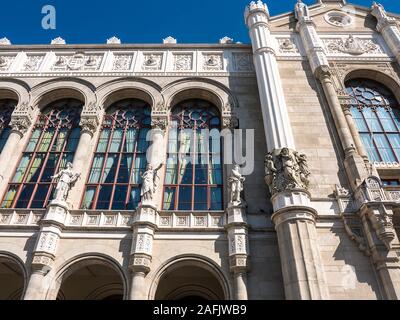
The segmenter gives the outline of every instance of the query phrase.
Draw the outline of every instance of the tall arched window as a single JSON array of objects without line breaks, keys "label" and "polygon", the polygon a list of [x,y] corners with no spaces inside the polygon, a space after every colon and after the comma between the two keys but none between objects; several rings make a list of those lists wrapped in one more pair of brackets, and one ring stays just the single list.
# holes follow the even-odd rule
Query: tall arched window
[{"label": "tall arched window", "polygon": [[6,142],[11,131],[11,129],[9,125],[10,124],[11,116],[17,104],[17,101],[9,99],[2,99],[4,100],[0,100],[0,152],[2,151]]},{"label": "tall arched window", "polygon": [[79,121],[83,103],[74,99],[63,99],[50,104],[38,118],[29,141],[23,154],[17,169],[2,203],[2,208],[45,208],[52,196],[53,188],[51,176],[66,166],[67,162],[72,162],[79,141],[80,133]]},{"label": "tall arched window", "polygon": [[141,100],[133,99],[126,99],[113,104],[105,116],[103,122],[100,136],[92,163],[91,171],[87,182],[85,194],[82,203],[82,209],[125,210],[135,210],[140,200],[141,174],[145,169],[147,163],[146,158],[146,153],[149,143],[146,139],[147,134],[151,127],[151,110],[149,105]]},{"label": "tall arched window", "polygon": [[[202,133],[202,129],[214,129],[221,130],[219,110],[208,102],[201,100],[187,100],[174,107],[172,111],[168,142],[168,153],[163,196],[163,210],[222,210],[223,206],[222,193],[222,173],[221,148],[219,142],[212,139],[206,142],[207,136]],[[211,144],[216,143],[217,149]]]},{"label": "tall arched window", "polygon": [[398,104],[392,93],[384,86],[372,80],[354,79],[346,83],[346,89],[348,94],[352,97],[351,112],[356,123],[362,140],[371,162],[400,162],[400,112]]}]

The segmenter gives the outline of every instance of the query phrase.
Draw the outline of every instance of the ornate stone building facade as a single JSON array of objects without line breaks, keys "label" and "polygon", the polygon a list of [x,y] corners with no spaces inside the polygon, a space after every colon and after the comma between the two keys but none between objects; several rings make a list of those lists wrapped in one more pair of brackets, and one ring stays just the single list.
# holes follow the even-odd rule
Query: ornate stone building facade
[{"label": "ornate stone building facade", "polygon": [[[351,5],[342,0],[322,0],[309,7],[298,0],[292,12],[271,17],[266,4],[252,2],[245,10],[245,21],[250,33],[251,45],[235,44],[228,38],[221,39],[220,44],[184,45],[169,37],[160,45],[124,45],[116,38],[109,39],[106,45],[67,45],[60,37],[47,46],[16,46],[6,39],[0,40],[0,195],[0,299],[277,299],[398,299],[400,295],[400,245],[398,235],[400,220],[400,16],[388,13],[376,2],[369,8]],[[203,151],[204,141],[196,132],[199,128],[221,130],[254,129],[254,171],[249,175],[242,174],[239,167],[219,162],[222,153]],[[193,165],[182,156],[190,150],[170,132],[194,131],[195,148],[211,160],[207,164]],[[150,131],[152,144],[146,139]]]}]

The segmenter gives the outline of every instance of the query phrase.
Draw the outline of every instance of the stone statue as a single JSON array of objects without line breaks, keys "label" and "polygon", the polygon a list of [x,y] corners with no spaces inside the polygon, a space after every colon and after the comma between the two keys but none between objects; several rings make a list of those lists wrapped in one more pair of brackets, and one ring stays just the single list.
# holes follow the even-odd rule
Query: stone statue
[{"label": "stone statue", "polygon": [[383,6],[374,1],[372,6],[373,14],[378,20],[381,19],[387,19],[388,17],[386,12]]},{"label": "stone statue", "polygon": [[274,163],[272,154],[270,153],[268,153],[265,158],[265,182],[270,186],[274,186],[275,184],[277,170]]},{"label": "stone statue", "polygon": [[298,21],[302,20],[303,18],[307,19],[310,18],[310,15],[308,6],[301,1],[303,0],[298,0],[298,1],[295,6],[295,16]]},{"label": "stone statue", "polygon": [[281,150],[277,150],[272,153],[268,153],[265,158],[265,182],[269,187],[271,195],[287,190],[302,189],[308,190],[310,171],[308,167],[307,158],[304,154],[300,154],[297,152],[283,147]]},{"label": "stone statue", "polygon": [[232,172],[228,180],[229,192],[230,190],[229,199],[229,203],[236,206],[242,204],[241,193],[243,190],[243,183],[245,179],[241,174],[239,164],[238,166],[237,164],[233,166]]},{"label": "stone statue", "polygon": [[141,190],[142,204],[150,203],[153,199],[153,195],[156,191],[157,187],[157,171],[162,167],[161,163],[155,170],[151,164],[148,164],[146,168],[146,170],[141,176],[143,180]]},{"label": "stone statue", "polygon": [[76,173],[74,174],[72,170],[74,168],[73,167],[72,163],[68,162],[66,166],[66,169],[60,171],[60,172],[50,178],[53,179],[58,179],[58,182],[56,188],[56,192],[55,197],[53,200],[65,202],[67,201],[69,191],[71,190],[75,183],[81,175]]}]

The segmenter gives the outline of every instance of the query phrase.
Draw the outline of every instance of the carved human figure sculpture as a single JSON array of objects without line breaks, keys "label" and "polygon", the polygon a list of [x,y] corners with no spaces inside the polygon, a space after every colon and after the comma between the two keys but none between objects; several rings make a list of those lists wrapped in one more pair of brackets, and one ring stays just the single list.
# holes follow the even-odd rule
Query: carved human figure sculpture
[{"label": "carved human figure sculpture", "polygon": [[143,180],[142,184],[141,193],[142,204],[151,204],[151,203],[153,199],[153,195],[156,191],[157,187],[157,171],[162,167],[161,163],[155,170],[151,164],[148,164],[146,168],[146,170],[141,176]]},{"label": "carved human figure sculpture", "polygon": [[298,0],[295,7],[295,16],[298,21],[302,20],[303,18],[307,19],[310,18],[309,9],[307,5],[302,2],[302,0]]},{"label": "carved human figure sculpture", "polygon": [[72,163],[68,162],[66,166],[66,169],[61,170],[60,172],[50,178],[54,179],[58,179],[55,196],[53,200],[62,201],[62,202],[66,202],[68,197],[69,192],[72,188],[77,180],[81,175],[82,174],[75,173],[74,175],[73,170],[72,172],[73,167]]},{"label": "carved human figure sculpture", "polygon": [[241,196],[241,192],[243,191],[244,187],[243,188],[243,183],[246,179],[241,174],[239,165],[234,165],[230,176],[228,180],[228,184],[230,193],[229,202],[232,205],[237,206],[242,204],[243,202]]}]

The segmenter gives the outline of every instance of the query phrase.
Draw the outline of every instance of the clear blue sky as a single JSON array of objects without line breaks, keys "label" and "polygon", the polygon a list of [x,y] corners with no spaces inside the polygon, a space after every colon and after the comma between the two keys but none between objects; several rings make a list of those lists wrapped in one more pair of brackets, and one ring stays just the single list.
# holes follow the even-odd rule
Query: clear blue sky
[{"label": "clear blue sky", "polygon": [[[50,40],[60,35],[69,43],[105,43],[107,38],[116,35],[125,43],[161,43],[163,38],[171,35],[178,39],[178,43],[216,43],[221,38],[226,35],[237,41],[249,43],[248,33],[243,21],[243,10],[250,0],[123,0],[101,1],[73,0],[2,0],[0,14],[0,38],[5,36],[10,39],[13,44],[49,44]],[[43,6],[48,4],[55,6],[57,14],[56,30],[44,30],[41,26],[43,15],[41,11]],[[292,11],[296,0],[266,0],[272,15]],[[394,12],[400,14],[400,0],[381,0],[387,11]],[[367,6],[371,6],[372,0],[350,0],[351,3]],[[317,0],[305,0],[304,3],[313,4]]]}]

